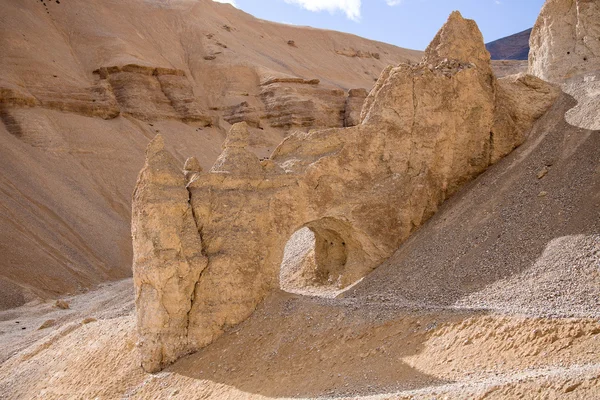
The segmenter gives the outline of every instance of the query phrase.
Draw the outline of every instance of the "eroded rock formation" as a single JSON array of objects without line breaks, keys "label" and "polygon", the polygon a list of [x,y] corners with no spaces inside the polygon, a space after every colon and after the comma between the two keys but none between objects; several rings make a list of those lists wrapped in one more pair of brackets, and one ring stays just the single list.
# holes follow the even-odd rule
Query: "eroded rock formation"
[{"label": "eroded rock formation", "polygon": [[305,80],[299,79],[277,80],[273,79],[261,84],[260,97],[264,104],[265,110],[263,117],[271,127],[288,129],[293,128],[332,127],[343,127],[345,107],[345,92],[340,89],[329,89],[321,87],[318,80]]},{"label": "eroded rock formation", "polygon": [[[189,348],[186,338],[189,321],[187,315],[192,305],[195,286],[207,264],[207,259],[202,253],[203,249],[189,201],[189,194],[185,187],[186,180],[175,159],[165,150],[163,138],[159,135],[148,145],[145,165],[140,174],[134,194],[132,220],[132,230],[134,257],[134,279],[136,290],[135,297],[142,358],[141,363],[146,370],[155,371],[185,354]],[[186,167],[197,170],[199,166],[193,160],[186,163]]]},{"label": "eroded rock formation", "polygon": [[156,68],[130,64],[123,66],[103,67],[93,72],[101,77],[101,83],[108,84],[118,103],[122,112],[144,120],[169,119],[179,119],[185,122],[199,122],[204,126],[209,125],[213,122],[211,117],[201,107],[194,95],[191,83],[186,76],[184,71],[166,68]]},{"label": "eroded rock formation", "polygon": [[261,102],[254,102],[250,99],[230,106],[222,107],[223,117],[228,123],[246,122],[250,127],[257,128],[269,127],[285,131],[296,130],[308,130],[316,128],[337,128],[355,126],[360,122],[360,114],[364,101],[368,94],[365,88],[351,89],[346,92],[340,89],[322,86],[318,79],[307,80],[300,78],[269,78],[260,84],[260,92],[257,97]]},{"label": "eroded rock formation", "polygon": [[[144,149],[149,139],[160,132],[180,165],[188,155],[196,155],[207,172],[219,154],[231,122],[247,121],[250,126],[250,150],[266,158],[289,132],[284,128],[272,128],[267,119],[261,121],[265,108],[259,94],[269,77],[319,80],[321,84],[303,86],[329,89],[371,88],[375,77],[387,64],[420,59],[422,53],[334,31],[299,27],[260,20],[233,7],[208,0],[178,1],[103,0],[88,2],[5,0],[0,8],[0,132],[2,143],[0,154],[0,202],[9,209],[0,221],[0,309],[15,307],[35,299],[47,299],[89,288],[101,283],[131,276],[131,192],[144,159]],[[337,55],[334,50],[347,47],[380,53],[380,58],[367,60]],[[319,127],[313,126],[289,128],[308,130]],[[285,41],[294,40],[296,47],[289,46]],[[241,105],[236,111],[228,107]]]},{"label": "eroded rock formation", "polygon": [[547,0],[532,31],[530,42],[529,67],[529,73],[552,82],[557,82],[586,72],[600,70],[600,2],[593,0]]},{"label": "eroded rock formation", "polygon": [[[138,293],[138,323],[143,342],[141,349],[144,369],[156,371],[179,354],[206,346],[222,334],[225,328],[245,320],[268,293],[277,288],[284,248],[292,233],[306,227],[314,233],[314,274],[320,282],[343,288],[364,276],[392,254],[407,237],[433,215],[444,200],[522,142],[531,125],[557,97],[557,91],[535,77],[519,77],[499,84],[490,68],[490,58],[476,24],[454,12],[427,50],[423,62],[413,66],[407,64],[386,68],[364,103],[359,126],[298,132],[284,140],[268,159],[261,161],[248,150],[248,124],[234,124],[225,143],[224,150],[209,173],[196,173],[187,186],[191,207],[187,203],[184,173],[176,170],[168,156],[153,143],[135,195],[133,224],[135,248],[134,271]],[[507,84],[520,88],[516,95],[504,92]],[[531,98],[541,100],[539,107],[524,106]],[[159,200],[150,202],[141,194],[148,193]],[[155,177],[149,173],[155,169],[166,172]],[[167,309],[172,320],[163,320]],[[144,289],[149,300],[140,297]]]}]

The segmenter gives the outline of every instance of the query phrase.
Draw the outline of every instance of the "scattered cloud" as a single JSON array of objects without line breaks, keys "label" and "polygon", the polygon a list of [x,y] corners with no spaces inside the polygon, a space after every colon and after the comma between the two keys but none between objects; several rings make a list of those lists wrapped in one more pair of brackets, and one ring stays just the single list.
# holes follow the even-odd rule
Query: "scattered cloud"
[{"label": "scattered cloud", "polygon": [[235,7],[237,7],[237,5],[235,1],[236,0],[212,0],[220,3],[227,3],[233,5]]},{"label": "scattered cloud", "polygon": [[385,0],[387,4],[387,5],[391,6],[395,6],[401,4],[402,2],[402,0]]},{"label": "scattered cloud", "polygon": [[[346,17],[354,21],[359,21],[361,16],[361,0],[285,0],[286,3],[299,5],[301,7],[313,12],[328,11],[332,13],[339,10],[345,13]],[[391,1],[395,0],[388,0]]]}]

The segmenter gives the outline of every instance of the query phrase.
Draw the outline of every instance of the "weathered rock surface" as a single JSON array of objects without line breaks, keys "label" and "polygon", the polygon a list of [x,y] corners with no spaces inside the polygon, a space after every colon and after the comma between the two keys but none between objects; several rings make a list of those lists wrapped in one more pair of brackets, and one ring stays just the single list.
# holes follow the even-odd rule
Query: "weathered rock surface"
[{"label": "weathered rock surface", "polygon": [[522,143],[533,122],[542,116],[554,102],[561,92],[558,87],[534,76],[525,74],[519,74],[498,79],[497,102],[499,108],[503,108],[503,112],[497,112],[498,116],[497,125],[510,126],[514,136],[494,137],[494,146],[497,151],[496,157],[510,151],[515,143]]},{"label": "weathered rock surface", "polygon": [[345,104],[344,123],[344,127],[349,127],[358,125],[361,121],[361,113],[365,100],[369,93],[364,89],[350,89],[347,95]]},{"label": "weathered rock surface", "polygon": [[343,90],[325,88],[321,87],[318,80],[310,81],[285,81],[271,80],[261,85],[260,97],[264,104],[265,108],[264,118],[271,127],[284,129],[299,128],[303,129],[321,127],[344,127],[345,99],[345,94]]},{"label": "weathered rock surface", "polygon": [[[210,343],[223,333],[224,329],[246,319],[267,294],[278,287],[279,272],[286,242],[298,229],[309,228],[314,234],[314,264],[312,273],[320,283],[342,289],[363,277],[393,253],[408,236],[434,214],[443,201],[522,142],[532,123],[556,99],[557,91],[535,78],[521,77],[503,84],[498,83],[491,69],[490,58],[476,24],[455,11],[430,45],[421,64],[413,66],[407,64],[385,69],[365,102],[361,115],[362,123],[354,127],[297,132],[285,139],[267,160],[261,161],[248,150],[248,125],[242,122],[233,126],[224,145],[223,152],[209,173],[197,175],[187,186],[197,228],[202,239],[198,247],[208,259],[208,265],[197,280],[186,327],[178,332],[184,339],[178,348],[193,351]],[[161,355],[162,342],[158,340],[142,350],[142,357],[153,369],[172,360]],[[138,314],[150,315],[162,307],[159,301],[137,302]],[[513,109],[533,98],[541,98],[540,108]],[[520,91],[515,95],[501,94],[504,85],[515,85]],[[159,281],[152,286],[159,300],[165,283]],[[186,189],[182,177],[173,192]],[[179,296],[189,299],[189,286]],[[168,327],[165,332],[175,338],[175,332]],[[134,218],[133,225],[149,222]],[[136,206],[138,210],[145,210],[141,200]],[[160,256],[151,261],[160,265]],[[161,231],[160,223],[153,228]]]},{"label": "weathered rock surface", "polygon": [[204,170],[203,169],[200,163],[196,157],[189,157],[186,161],[184,165],[183,171],[187,182],[191,181],[195,176],[196,174],[200,173]]},{"label": "weathered rock surface", "polygon": [[261,128],[260,117],[260,110],[255,107],[251,106],[248,101],[244,101],[234,105],[223,107],[223,119],[231,124],[235,124],[241,122],[245,122],[249,125],[255,128]]},{"label": "weathered rock surface", "polygon": [[316,128],[338,128],[358,125],[360,121],[360,114],[364,101],[368,93],[364,88],[351,89],[346,93],[341,89],[321,86],[319,79],[306,80],[301,78],[276,78],[270,77],[260,84],[260,91],[258,95],[233,105],[222,107],[223,117],[228,123],[233,124],[240,122],[246,122],[250,127],[262,129],[266,127],[282,130],[286,132],[293,130],[302,130],[306,131]]},{"label": "weathered rock surface", "polygon": [[194,95],[192,88],[192,84],[185,75],[184,71],[167,68],[156,68],[130,64],[123,66],[103,67],[93,72],[101,77],[101,82],[108,82],[119,104],[122,113],[130,115],[143,120],[170,119],[177,119],[187,122],[200,122],[202,126],[210,125],[213,121],[207,111],[202,109]]},{"label": "weathered rock surface", "polygon": [[[164,148],[163,138],[159,135],[148,145],[145,165],[140,174],[133,198],[132,233],[134,248],[134,280],[136,291],[137,322],[143,367],[149,371],[156,371],[185,354],[189,349],[187,341],[188,315],[192,304],[195,286],[207,264],[207,259],[202,253],[203,247],[189,202],[189,194],[185,187],[186,181],[174,158]],[[191,160],[187,167],[198,169]]]},{"label": "weathered rock surface", "polygon": [[583,73],[600,69],[600,2],[593,0],[547,0],[542,9],[531,35],[529,61],[529,73],[551,82],[558,82]]},{"label": "weathered rock surface", "polygon": [[63,85],[59,87],[51,87],[40,85],[32,85],[25,89],[0,82],[0,103],[4,108],[21,107],[42,107],[55,110],[70,112],[92,117],[99,117],[105,119],[111,119],[116,117],[121,113],[118,104],[110,86],[106,82],[100,81],[90,87],[79,87],[71,85]]}]

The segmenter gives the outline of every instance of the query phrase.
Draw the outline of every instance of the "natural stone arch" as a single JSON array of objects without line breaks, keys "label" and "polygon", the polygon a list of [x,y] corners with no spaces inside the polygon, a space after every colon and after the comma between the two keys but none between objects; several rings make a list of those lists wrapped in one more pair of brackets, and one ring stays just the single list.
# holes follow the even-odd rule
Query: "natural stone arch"
[{"label": "natural stone arch", "polygon": [[297,254],[285,255],[281,265],[280,278],[280,285],[282,289],[293,293],[325,296],[330,297],[337,294],[363,277],[371,270],[364,266],[368,265],[367,256],[356,239],[350,223],[336,218],[324,217],[304,224],[294,234],[286,244],[286,250],[296,234],[301,233],[297,240],[302,248],[297,249]]},{"label": "natural stone arch", "polygon": [[357,239],[351,223],[337,218],[324,217],[305,224],[315,235],[315,260],[317,277],[321,283],[330,282],[339,289],[345,288],[366,275],[373,268],[364,268],[368,258]]},{"label": "natural stone arch", "polygon": [[[553,103],[559,91],[540,80],[529,76],[527,86],[521,80],[497,81],[491,69],[489,56],[476,24],[454,12],[427,50],[422,64],[386,68],[365,102],[360,126],[295,133],[282,142],[268,160],[261,161],[248,150],[248,131],[245,122],[232,126],[221,155],[209,172],[203,173],[190,162],[185,172],[178,169],[172,156],[165,151],[160,137],[148,146],[146,163],[138,179],[133,204],[134,275],[142,364],[147,371],[157,371],[180,356],[210,344],[228,328],[248,318],[267,295],[279,287],[279,272],[287,240],[299,227],[307,226],[319,235],[318,256],[324,276],[339,278],[341,287],[360,279],[386,259],[457,190],[522,143],[533,122]],[[540,105],[535,110],[526,106],[531,103]]]},{"label": "natural stone arch", "polygon": [[348,259],[348,254],[345,240],[336,230],[316,226],[311,229],[315,236],[315,272],[318,283],[323,284],[328,282],[340,287],[343,285],[342,281],[347,263]]}]

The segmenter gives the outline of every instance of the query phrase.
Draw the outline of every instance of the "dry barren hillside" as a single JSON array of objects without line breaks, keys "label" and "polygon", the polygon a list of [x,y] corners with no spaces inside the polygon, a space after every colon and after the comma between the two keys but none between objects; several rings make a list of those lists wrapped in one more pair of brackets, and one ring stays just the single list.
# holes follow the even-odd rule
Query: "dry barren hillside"
[{"label": "dry barren hillside", "polygon": [[354,124],[365,96],[385,66],[418,59],[420,53],[340,33],[261,21],[228,5],[205,0],[141,1],[104,0],[91,2],[5,0],[0,9],[0,136],[2,143],[0,155],[0,308],[14,307],[34,298],[76,292],[98,283],[131,276],[130,201],[137,173],[143,164],[143,150],[152,136],[162,133],[179,160],[196,155],[205,169],[211,166],[218,155],[230,123],[245,121],[251,126],[251,148],[262,156],[268,155],[288,132],[326,126],[336,127]]},{"label": "dry barren hillside", "polygon": [[[411,400],[600,399],[600,119],[600,6],[587,0],[547,0],[532,34],[529,73],[497,79],[477,25],[454,11],[423,55],[347,35],[259,21],[231,7],[206,1],[98,1],[85,5],[7,0],[1,12],[0,105],[0,255],[0,399],[314,399]],[[15,307],[30,299],[82,289],[99,282],[128,276],[131,265],[131,240],[135,251],[133,278],[103,283],[97,290],[63,296],[61,303],[43,299]],[[52,39],[55,43],[45,54],[40,43]],[[522,65],[497,63],[507,72]]]}]

